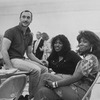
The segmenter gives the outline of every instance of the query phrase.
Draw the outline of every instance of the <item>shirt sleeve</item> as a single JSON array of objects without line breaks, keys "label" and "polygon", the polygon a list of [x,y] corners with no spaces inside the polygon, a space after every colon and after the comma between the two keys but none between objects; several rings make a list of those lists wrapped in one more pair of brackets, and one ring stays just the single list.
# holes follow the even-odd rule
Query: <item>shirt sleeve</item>
[{"label": "shirt sleeve", "polygon": [[7,38],[12,41],[13,39],[13,33],[10,29],[6,31],[4,35],[4,38]]},{"label": "shirt sleeve", "polygon": [[84,76],[88,76],[88,74],[93,70],[91,69],[96,69],[98,66],[98,61],[96,56],[92,55],[89,55],[85,57],[86,58],[82,60],[81,67],[82,73]]},{"label": "shirt sleeve", "polygon": [[88,76],[91,72],[91,74],[98,71],[98,65],[99,63],[97,57],[94,55],[91,54],[85,57],[85,58],[78,62],[78,63],[76,67],[75,72],[82,72],[83,76]]}]

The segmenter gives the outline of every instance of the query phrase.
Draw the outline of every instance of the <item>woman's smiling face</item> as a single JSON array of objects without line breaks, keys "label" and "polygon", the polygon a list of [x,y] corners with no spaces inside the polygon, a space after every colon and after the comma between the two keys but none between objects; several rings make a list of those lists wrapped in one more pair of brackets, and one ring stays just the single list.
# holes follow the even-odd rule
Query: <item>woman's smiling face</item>
[{"label": "woman's smiling face", "polygon": [[58,39],[57,39],[54,44],[54,48],[56,52],[62,51],[61,50],[63,46],[63,43]]},{"label": "woman's smiling face", "polygon": [[79,51],[82,52],[84,52],[90,50],[92,46],[88,40],[83,37],[83,38],[80,39],[78,47],[79,47]]}]

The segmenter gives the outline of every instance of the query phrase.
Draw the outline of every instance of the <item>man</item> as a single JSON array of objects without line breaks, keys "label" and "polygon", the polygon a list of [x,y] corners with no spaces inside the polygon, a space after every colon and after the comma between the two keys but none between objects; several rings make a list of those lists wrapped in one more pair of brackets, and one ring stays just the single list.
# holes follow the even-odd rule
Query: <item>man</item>
[{"label": "man", "polygon": [[37,58],[41,60],[43,55],[43,50],[41,50],[41,49],[44,44],[44,39],[43,41],[41,32],[38,31],[36,35],[37,41],[36,39],[33,43],[33,52]]},{"label": "man", "polygon": [[[16,68],[20,70],[30,72],[29,81],[29,100],[33,97],[36,90],[36,87],[39,81],[39,78],[41,74],[47,71],[47,69],[42,65],[42,61],[35,57],[33,53],[32,52],[32,42],[33,38],[29,27],[28,27],[32,21],[32,13],[30,11],[26,10],[22,12],[21,12],[20,16],[20,20],[19,25],[18,25],[14,27],[9,29],[5,32],[2,44],[2,54],[5,64],[6,68],[8,69],[12,68]],[[24,55],[25,53],[25,51],[27,56],[30,60],[25,59]]]}]

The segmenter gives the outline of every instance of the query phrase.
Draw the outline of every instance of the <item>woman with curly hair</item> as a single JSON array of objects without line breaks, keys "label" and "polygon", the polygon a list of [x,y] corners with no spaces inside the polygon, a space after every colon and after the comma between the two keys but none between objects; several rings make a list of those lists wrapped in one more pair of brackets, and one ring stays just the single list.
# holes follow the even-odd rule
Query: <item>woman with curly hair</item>
[{"label": "woman with curly hair", "polygon": [[79,60],[81,60],[81,57],[76,53],[72,50],[71,51],[71,46],[69,41],[67,37],[62,34],[56,36],[52,39],[51,44],[52,51],[51,53],[47,60],[48,60],[48,68],[53,70],[56,74],[68,74],[72,75],[74,72],[76,66]]}]

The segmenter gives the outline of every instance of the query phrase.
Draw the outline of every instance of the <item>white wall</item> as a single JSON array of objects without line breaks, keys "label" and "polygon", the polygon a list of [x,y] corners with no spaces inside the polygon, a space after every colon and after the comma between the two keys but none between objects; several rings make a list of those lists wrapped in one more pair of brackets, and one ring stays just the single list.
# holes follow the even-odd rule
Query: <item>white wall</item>
[{"label": "white wall", "polygon": [[[26,5],[21,7],[21,5],[19,6],[9,6],[4,9],[4,6],[0,7],[3,9],[0,9],[0,33],[2,36],[7,29],[14,26],[18,24],[19,22],[19,15],[22,10],[29,9],[33,14],[33,21],[30,26],[31,29],[34,34],[34,38],[35,40],[35,35],[37,31],[46,32],[50,35],[50,38],[58,34],[64,34],[67,36],[71,43],[72,47],[72,49],[76,50],[77,42],[76,38],[77,36],[79,31],[81,30],[85,30],[85,29],[93,31],[99,34],[100,30],[100,10],[97,5],[99,4],[99,2],[95,4],[96,7],[96,10],[94,6],[92,10],[92,7],[94,4],[93,2],[92,5],[88,5],[89,4],[92,2],[89,2],[88,3],[86,7],[84,6],[86,2],[84,3],[82,2],[81,1],[79,6],[79,1],[76,6],[76,1],[75,3],[74,1],[73,5],[71,1],[68,5],[68,2],[65,6],[65,2],[64,4],[63,2],[61,7],[60,3],[61,2],[57,3],[57,7],[56,4],[48,3],[48,7],[47,4],[43,3],[43,5],[36,5],[35,3],[35,7],[33,4],[30,8],[30,6],[26,6],[27,4]],[[65,8],[66,6],[67,4],[67,8]],[[44,7],[43,9],[41,8]],[[74,0],[70,0],[72,1]],[[73,6],[74,4],[75,6]],[[82,8],[81,6],[82,4]]]}]

